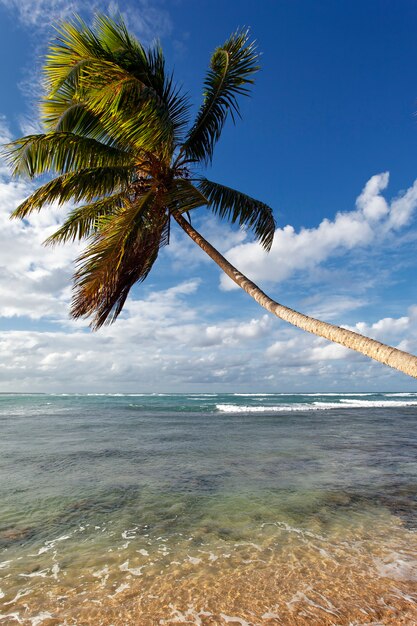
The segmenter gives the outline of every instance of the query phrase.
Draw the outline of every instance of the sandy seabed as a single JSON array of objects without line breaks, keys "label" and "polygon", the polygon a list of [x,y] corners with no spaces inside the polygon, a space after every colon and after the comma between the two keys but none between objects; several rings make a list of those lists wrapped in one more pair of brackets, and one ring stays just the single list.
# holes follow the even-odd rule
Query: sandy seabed
[{"label": "sandy seabed", "polygon": [[204,626],[269,626],[277,623],[285,626],[338,625],[355,626],[400,625],[415,626],[417,622],[417,592],[416,547],[407,541],[415,535],[395,526],[391,545],[383,544],[367,530],[356,528],[355,535],[346,536],[342,534],[326,537],[286,525],[271,525],[258,536],[261,542],[196,542],[194,538],[182,538],[174,545],[161,538],[153,551],[135,547],[134,541],[111,552],[97,562],[92,559],[84,569],[78,569],[68,561],[69,555],[51,551],[50,567],[38,565],[32,572],[18,575],[20,586],[12,600],[5,602],[0,617],[1,626],[21,624],[30,626],[75,625],[114,626],[167,626],[177,624]]}]

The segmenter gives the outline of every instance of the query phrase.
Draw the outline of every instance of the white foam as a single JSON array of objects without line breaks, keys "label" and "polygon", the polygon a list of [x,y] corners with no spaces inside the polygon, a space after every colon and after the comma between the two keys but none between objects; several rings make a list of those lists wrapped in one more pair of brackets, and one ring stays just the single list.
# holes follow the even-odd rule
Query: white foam
[{"label": "white foam", "polygon": [[265,522],[260,525],[262,529],[267,526],[272,525],[284,530],[288,532],[297,534],[301,536],[316,539],[314,540],[326,541],[325,537],[316,533],[293,526],[290,525],[285,522],[278,521],[276,522]]},{"label": "white foam", "polygon": [[0,591],[0,599],[5,597],[5,596],[4,592],[2,592],[1,588]]},{"label": "white foam", "polygon": [[31,622],[32,626],[38,626],[44,622],[44,620],[52,618],[53,616],[51,613],[47,612],[43,612],[38,615],[34,617],[30,618],[28,618]]},{"label": "white foam", "polygon": [[188,394],[187,397],[193,399],[197,399],[211,397],[215,397],[220,394],[218,394],[210,393],[212,394],[207,393],[209,394],[198,394],[192,395],[194,394]]},{"label": "white foam", "polygon": [[23,623],[18,612],[13,612],[15,613],[4,614],[0,614],[0,620],[7,619],[7,618],[10,619],[16,620],[19,624]]},{"label": "white foam", "polygon": [[256,413],[265,412],[279,412],[295,410],[312,410],[308,405],[298,405],[260,406],[246,406],[230,404],[217,404],[216,409],[221,412],[230,413],[247,413],[258,412]]},{"label": "white foam", "polygon": [[129,568],[129,560],[126,561],[126,562],[119,566],[120,571],[125,571],[130,573],[135,576],[141,576],[142,574],[142,570],[145,566],[138,567],[134,568]]},{"label": "white foam", "polygon": [[117,587],[114,593],[114,594],[108,596],[111,598],[126,590],[130,588],[129,584],[125,583],[123,583]]},{"label": "white foam", "polygon": [[103,569],[93,572],[92,575],[97,578],[100,578],[109,574],[109,567],[106,565]]},{"label": "white foam", "polygon": [[13,561],[9,560],[6,560],[8,561],[4,561],[0,563],[0,569],[2,569],[8,567],[11,562]]},{"label": "white foam", "polygon": [[193,557],[189,555],[187,555],[187,558],[190,563],[195,564],[200,564],[202,561],[202,559],[198,557]]},{"label": "white foam", "polygon": [[230,413],[253,413],[276,412],[313,411],[336,409],[363,408],[392,408],[417,406],[417,400],[402,401],[398,400],[385,400],[377,401],[341,398],[339,402],[325,402],[315,401],[310,404],[302,403],[276,405],[266,406],[268,405],[254,406],[230,404],[217,404],[216,408],[219,412]]},{"label": "white foam", "polygon": [[356,393],[354,392],[346,393],[326,392],[324,393],[314,393],[296,394],[293,395],[301,395],[311,397],[322,397],[320,396],[327,397],[342,397],[346,396],[349,397],[372,396],[376,394],[374,393],[369,392],[363,393],[365,392],[360,392]]},{"label": "white foam", "polygon": [[240,626],[254,626],[254,622],[249,622],[245,620],[242,618],[234,616],[230,616],[223,613],[220,613],[220,617],[227,623],[233,622],[234,623],[240,624]]},{"label": "white foam", "polygon": [[417,582],[417,560],[409,558],[404,558],[404,556],[394,553],[384,560],[380,559],[375,560],[378,573],[380,576],[400,581],[410,581]]},{"label": "white foam", "polygon": [[208,617],[212,616],[212,613],[207,611],[202,610],[198,611],[190,604],[189,607],[186,611],[183,612],[179,610],[173,605],[169,603],[169,607],[171,610],[171,615],[168,620],[162,619],[158,620],[160,625],[166,624],[179,623],[194,624],[194,626],[203,626],[203,622],[201,617]]},{"label": "white foam", "polygon": [[7,606],[13,604],[18,600],[21,598],[26,596],[30,594],[34,590],[28,589],[23,589],[19,591],[18,592],[12,600],[5,603],[4,602],[4,606]]},{"label": "white foam", "polygon": [[28,578],[41,577],[46,578],[50,570],[48,567],[47,569],[33,572],[28,574],[24,573],[19,574],[20,577]]},{"label": "white foam", "polygon": [[55,539],[47,541],[45,541],[45,545],[41,548],[39,549],[38,554],[39,555],[43,554],[43,553],[47,552],[55,547],[56,543],[69,539],[72,535],[64,535]]},{"label": "white foam", "polygon": [[315,602],[304,593],[299,591],[295,594],[294,594],[290,601],[286,603],[288,608],[292,611],[292,605],[296,603],[303,602],[311,606],[319,609],[327,613],[338,617],[339,612],[333,605],[330,601],[321,594],[318,594],[325,602],[328,606],[326,607],[321,604]]},{"label": "white foam", "polygon": [[208,552],[200,549],[199,552],[205,555],[208,555],[208,560],[212,562],[216,561],[219,557],[212,552]]},{"label": "white foam", "polygon": [[132,528],[133,529],[128,529],[122,532],[122,538],[126,539],[131,540],[136,538],[136,532],[138,529],[137,525],[136,527]]},{"label": "white foam", "polygon": [[143,556],[149,556],[149,552],[145,549],[140,549],[136,551]]},{"label": "white foam", "polygon": [[[264,393],[234,393],[231,395],[238,397],[263,397],[279,395],[288,395],[286,394],[282,394]],[[294,395],[292,394],[287,394],[290,395]]]},{"label": "white foam", "polygon": [[341,398],[340,403],[348,403],[352,406],[359,407],[396,407],[417,406],[417,399],[413,401],[413,400],[406,401],[390,400],[373,401],[369,400],[350,400]]}]

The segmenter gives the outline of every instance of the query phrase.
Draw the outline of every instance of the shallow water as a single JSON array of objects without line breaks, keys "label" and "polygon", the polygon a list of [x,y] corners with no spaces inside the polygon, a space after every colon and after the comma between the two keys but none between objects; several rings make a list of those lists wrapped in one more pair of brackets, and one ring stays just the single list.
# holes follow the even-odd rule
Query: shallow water
[{"label": "shallow water", "polygon": [[417,394],[310,394],[299,396],[281,394],[233,395],[200,394],[166,395],[16,396],[0,394],[0,624],[43,624],[148,625],[181,623],[202,625],[417,624],[416,455]]}]

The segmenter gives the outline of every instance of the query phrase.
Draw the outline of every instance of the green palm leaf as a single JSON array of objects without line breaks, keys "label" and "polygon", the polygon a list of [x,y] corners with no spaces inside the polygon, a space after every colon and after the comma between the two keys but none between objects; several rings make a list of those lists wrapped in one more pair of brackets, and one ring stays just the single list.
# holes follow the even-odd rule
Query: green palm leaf
[{"label": "green palm leaf", "polygon": [[258,63],[258,56],[254,43],[249,43],[247,31],[235,33],[226,41],[224,45],[216,49],[211,59],[210,68],[204,83],[204,100],[198,112],[196,120],[187,137],[182,150],[188,160],[206,163],[211,163],[214,147],[219,138],[228,114],[235,120],[235,115],[240,115],[237,96],[246,95],[250,92],[246,86],[253,83],[252,75],[259,69]]},{"label": "green palm leaf", "polygon": [[112,137],[104,127],[99,117],[89,110],[86,103],[77,100],[69,101],[56,97],[52,100],[44,101],[43,106],[44,116],[43,121],[45,126],[48,131],[65,132],[73,133],[80,136],[95,139],[104,145],[130,151],[132,147],[119,133],[117,137]]},{"label": "green palm leaf", "polygon": [[[55,93],[65,85],[71,85],[75,90],[84,71],[90,63],[112,61],[113,57],[111,45],[111,39],[105,31],[105,22],[111,23],[110,18],[97,17],[91,29],[78,15],[72,21],[64,22],[57,29],[57,34],[54,43],[50,45],[44,68],[45,80],[47,92],[51,95]],[[136,62],[143,62],[146,66],[146,56],[142,48],[139,44],[136,50],[137,56]],[[119,35],[123,38],[122,32],[126,27],[120,22],[114,24],[114,32],[118,31]],[[127,39],[122,44],[129,47]]]},{"label": "green palm leaf", "polygon": [[178,135],[187,121],[188,102],[173,85],[172,77],[166,77],[162,52],[158,46],[146,53],[140,44],[129,35],[123,22],[116,23],[108,18],[98,17],[93,29],[88,28],[78,17],[75,23],[62,24],[57,42],[50,50],[45,68],[47,79],[48,96],[43,106],[43,117],[49,125],[62,113],[62,105],[73,106],[80,98],[88,102],[88,109],[101,116],[101,123],[111,127],[106,129],[112,136],[117,130],[119,136],[126,137],[140,147],[147,144],[149,150],[162,141],[179,141]]},{"label": "green palm leaf", "polygon": [[132,167],[106,167],[86,169],[61,175],[41,186],[30,196],[14,210],[11,216],[15,218],[24,218],[32,212],[40,209],[44,206],[56,202],[61,205],[70,200],[76,203],[83,201],[92,202],[98,198],[119,192],[127,188],[132,179]]},{"label": "green palm leaf", "polygon": [[46,172],[62,174],[88,168],[94,168],[133,165],[132,155],[113,147],[105,145],[94,139],[67,132],[54,132],[47,134],[30,135],[10,143],[5,146],[6,157],[12,166],[12,175],[26,175],[32,178]]},{"label": "green palm leaf", "polygon": [[156,194],[150,192],[129,206],[125,207],[116,214],[103,221],[102,226],[92,242],[78,260],[79,267],[74,278],[74,291],[72,314],[75,318],[94,315],[92,326],[95,330],[105,323],[111,323],[119,314],[131,288],[135,283],[145,280],[157,257],[160,247],[168,241],[168,222],[166,214],[155,206]]},{"label": "green palm leaf", "polygon": [[208,206],[213,212],[221,218],[225,218],[232,222],[248,228],[252,230],[257,238],[267,251],[271,248],[272,243],[276,226],[272,210],[269,206],[242,193],[230,188],[208,180],[205,178],[201,178],[198,187],[207,199]]},{"label": "green palm leaf", "polygon": [[116,214],[121,210],[128,200],[125,192],[121,193],[115,194],[92,203],[78,207],[71,211],[68,216],[63,225],[44,242],[45,245],[52,245],[83,239],[91,236],[98,231],[101,223],[105,217]]}]

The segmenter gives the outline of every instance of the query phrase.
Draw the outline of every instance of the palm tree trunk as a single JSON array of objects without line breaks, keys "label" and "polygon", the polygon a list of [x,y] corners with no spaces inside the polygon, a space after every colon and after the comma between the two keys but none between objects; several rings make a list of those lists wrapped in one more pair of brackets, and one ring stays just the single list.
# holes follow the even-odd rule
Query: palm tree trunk
[{"label": "palm tree trunk", "polygon": [[180,213],[173,213],[173,217],[181,227],[202,250],[207,253],[232,280],[258,302],[261,306],[281,319],[304,330],[349,348],[402,372],[417,379],[417,357],[413,355],[364,336],[360,334],[310,317],[280,304],[268,297],[259,287],[240,272],[232,265],[206,240],[188,223]]}]

